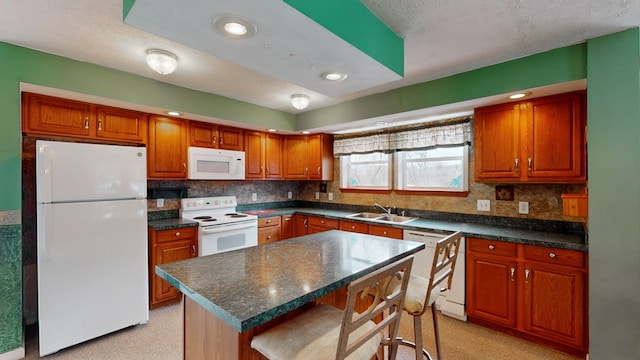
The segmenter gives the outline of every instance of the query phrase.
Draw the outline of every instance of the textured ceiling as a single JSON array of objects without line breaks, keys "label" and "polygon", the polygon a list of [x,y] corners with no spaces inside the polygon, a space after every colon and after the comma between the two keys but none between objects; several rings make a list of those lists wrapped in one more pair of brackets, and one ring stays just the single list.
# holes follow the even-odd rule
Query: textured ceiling
[{"label": "textured ceiling", "polygon": [[[289,96],[294,93],[307,93],[311,98],[310,110],[401,87],[565,46],[583,42],[587,39],[619,31],[640,25],[640,0],[512,0],[508,1],[416,0],[361,0],[369,9],[405,40],[405,77],[339,92],[315,91],[306,87],[304,81],[280,74],[267,74],[254,70],[260,66],[240,65],[221,56],[212,55],[183,40],[191,31],[212,32],[210,23],[171,28],[173,33],[162,36],[141,30],[122,22],[122,0],[0,0],[0,41],[35,49],[136,74],[185,87],[217,94],[292,113],[296,112],[289,103]],[[161,76],[151,71],[144,62],[144,55],[147,48],[162,48],[176,53],[181,61],[177,71],[171,75]],[[314,36],[319,26],[300,24],[293,30],[283,18],[285,12],[268,17],[269,26],[280,34],[303,34]],[[201,13],[212,19],[211,5],[228,1],[202,0],[179,1],[191,13]],[[252,13],[262,12],[271,14],[272,8],[283,5],[281,0],[243,0],[229,3],[250,4]],[[160,4],[173,2],[157,0],[147,2]],[[258,64],[262,58],[251,58]]]}]

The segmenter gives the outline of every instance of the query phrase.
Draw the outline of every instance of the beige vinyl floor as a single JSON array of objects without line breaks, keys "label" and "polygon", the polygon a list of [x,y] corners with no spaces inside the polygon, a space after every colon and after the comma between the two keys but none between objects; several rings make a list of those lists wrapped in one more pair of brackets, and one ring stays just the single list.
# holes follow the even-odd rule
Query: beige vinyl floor
[{"label": "beige vinyl floor", "polygon": [[[55,360],[182,360],[182,313],[180,304],[174,304],[150,311],[150,319],[147,324],[131,327],[60,351],[43,358]],[[443,359],[452,360],[575,360],[579,358],[470,323],[440,315],[439,320],[442,343]],[[25,334],[26,360],[39,359],[36,326],[27,326]],[[436,359],[435,344],[432,334],[432,325],[430,311],[423,316],[423,331],[424,345]],[[402,338],[413,339],[413,322],[411,317],[404,314],[399,332]],[[403,360],[414,359],[413,349],[401,346],[398,359]]]}]

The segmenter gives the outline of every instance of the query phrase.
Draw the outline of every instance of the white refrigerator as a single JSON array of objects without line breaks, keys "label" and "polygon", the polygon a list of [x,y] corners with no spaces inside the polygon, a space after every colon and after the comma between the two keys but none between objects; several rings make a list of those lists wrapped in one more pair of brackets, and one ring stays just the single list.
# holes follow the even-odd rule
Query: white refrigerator
[{"label": "white refrigerator", "polygon": [[146,171],[146,148],[140,147],[45,141],[36,142],[37,233],[38,300],[39,354],[44,356],[65,348],[129,326],[148,322],[148,307]]}]

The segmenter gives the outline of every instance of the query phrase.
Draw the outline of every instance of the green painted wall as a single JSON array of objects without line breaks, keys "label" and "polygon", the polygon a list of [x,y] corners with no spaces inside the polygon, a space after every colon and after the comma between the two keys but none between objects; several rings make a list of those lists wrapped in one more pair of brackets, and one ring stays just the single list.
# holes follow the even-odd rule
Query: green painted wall
[{"label": "green painted wall", "polygon": [[640,78],[639,73],[640,41],[638,28],[588,41],[588,121],[589,221],[589,287],[591,359],[640,359],[640,221],[640,187],[637,182],[640,177]]},{"label": "green painted wall", "polygon": [[361,98],[342,104],[302,113],[297,116],[298,129],[308,129],[409,111],[465,101],[530,88],[586,78],[586,44],[579,44],[542,53],[519,59],[447,77]]}]

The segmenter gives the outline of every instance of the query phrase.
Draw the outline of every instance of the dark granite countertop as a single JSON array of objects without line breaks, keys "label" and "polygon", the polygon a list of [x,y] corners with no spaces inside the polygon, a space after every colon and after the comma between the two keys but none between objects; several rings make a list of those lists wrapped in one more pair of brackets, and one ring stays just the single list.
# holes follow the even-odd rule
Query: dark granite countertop
[{"label": "dark granite countertop", "polygon": [[383,237],[333,230],[248,248],[155,266],[156,273],[205,309],[224,321],[239,332],[244,332],[301,306],[313,300],[345,286],[353,280],[402,258],[424,249],[424,244],[410,241],[400,241]]},{"label": "dark granite countertop", "polygon": [[171,218],[167,219],[149,220],[148,222],[148,226],[157,231],[171,229],[190,227],[197,226],[198,224],[196,221],[179,218]]},{"label": "dark granite countertop", "polygon": [[[314,215],[345,220],[362,222],[419,231],[462,231],[465,236],[475,237],[551,247],[584,251],[588,251],[585,235],[573,232],[560,232],[552,227],[551,231],[533,230],[528,228],[498,224],[484,224],[478,223],[419,218],[404,224],[382,223],[346,217],[355,211],[307,208],[279,208],[259,210],[246,210],[260,217],[294,214]],[[544,227],[544,221],[538,221]],[[491,218],[489,215],[483,218]]]}]

